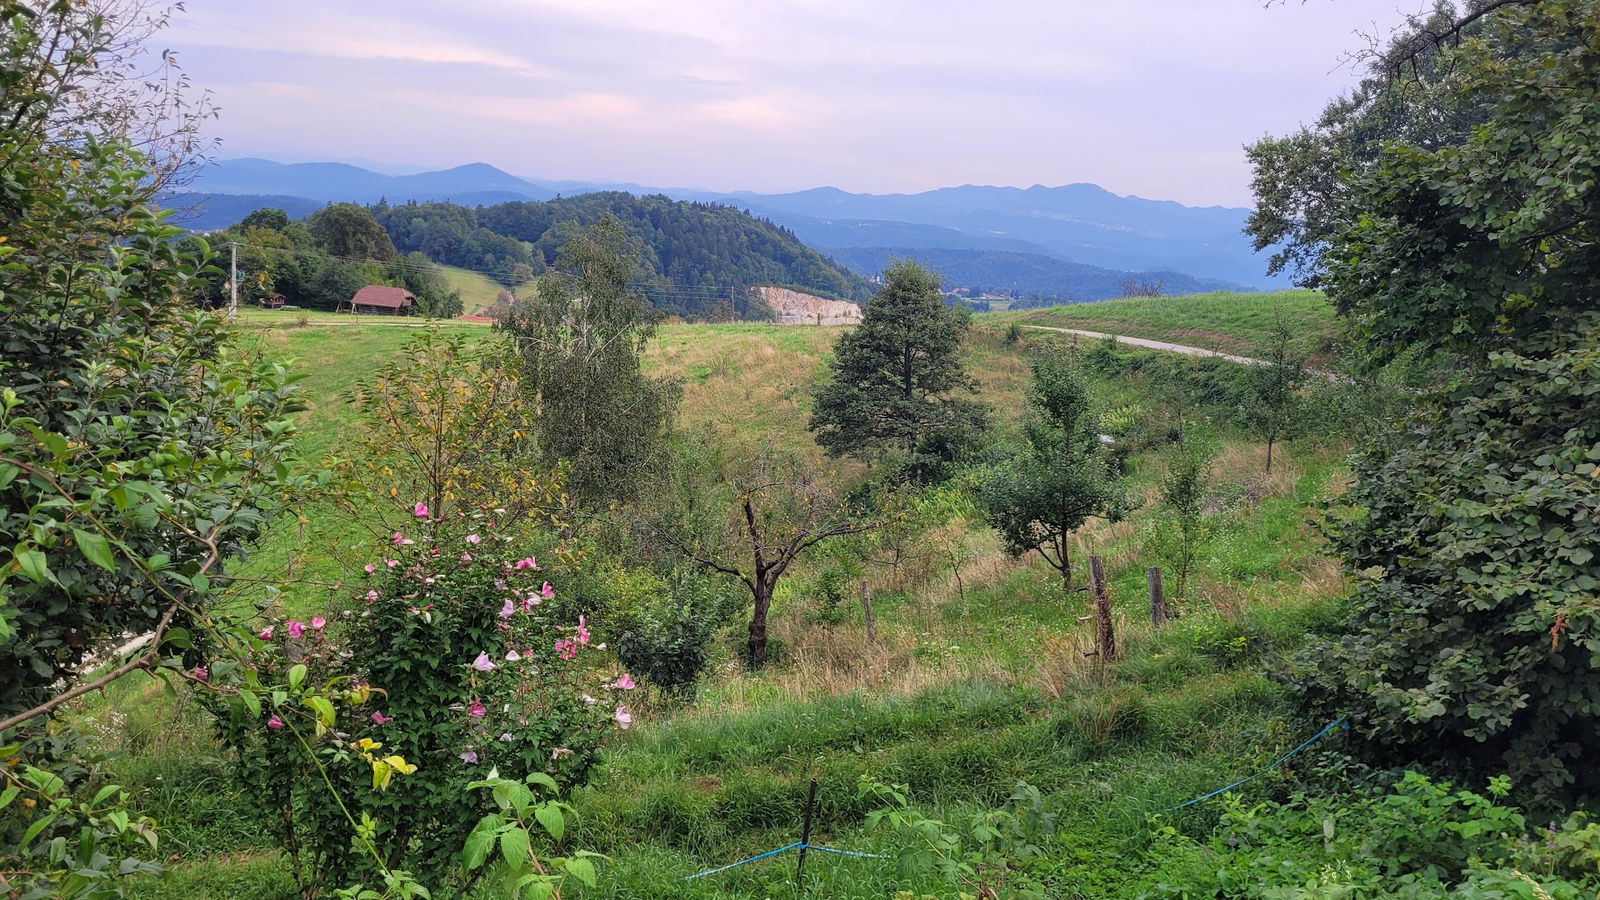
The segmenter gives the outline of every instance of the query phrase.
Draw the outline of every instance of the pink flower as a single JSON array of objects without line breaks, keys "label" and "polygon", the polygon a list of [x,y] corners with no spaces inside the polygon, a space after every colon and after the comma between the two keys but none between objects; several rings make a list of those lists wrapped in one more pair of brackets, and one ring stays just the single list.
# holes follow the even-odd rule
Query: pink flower
[{"label": "pink flower", "polygon": [[325,617],[317,616],[311,620],[310,625],[313,630],[322,630],[327,624]]},{"label": "pink flower", "polygon": [[375,566],[369,563],[364,566],[364,570],[367,574],[371,574],[375,572]]},{"label": "pink flower", "polygon": [[505,660],[509,662],[518,662],[523,658],[514,648],[505,655]]},{"label": "pink flower", "polygon": [[274,714],[268,719],[267,728],[274,730],[281,730],[285,725],[278,715]]},{"label": "pink flower", "polygon": [[386,567],[392,568],[398,565],[398,560],[391,559],[384,560]]},{"label": "pink flower", "polygon": [[476,534],[469,534],[466,538],[466,540],[469,544],[476,545],[481,543],[481,537]]},{"label": "pink flower", "polygon": [[577,654],[578,648],[578,644],[571,640],[567,639],[562,639],[554,642],[554,648],[558,654],[559,658],[563,660],[572,660]]},{"label": "pink flower", "polygon": [[540,595],[545,599],[553,599],[554,595],[553,587],[547,582],[545,582],[540,589]]},{"label": "pink flower", "polygon": [[375,590],[369,590],[366,595],[366,600],[370,603],[375,603],[379,598],[379,593]]},{"label": "pink flower", "polygon": [[379,711],[374,711],[371,715],[371,719],[375,724],[382,725],[395,721],[393,717],[387,716]]},{"label": "pink flower", "polygon": [[628,673],[624,673],[615,681],[613,686],[618,689],[625,690],[632,690],[636,688],[636,684]]},{"label": "pink flower", "polygon": [[413,545],[414,541],[405,537],[401,532],[395,532],[392,537],[392,546],[406,546]]},{"label": "pink flower", "polygon": [[486,713],[486,707],[477,699],[473,699],[467,711],[469,716],[482,719]]},{"label": "pink flower", "polygon": [[507,619],[513,616],[516,611],[516,605],[512,599],[508,598],[504,601],[504,604],[499,613],[499,617],[503,619]]},{"label": "pink flower", "polygon": [[479,653],[471,665],[476,671],[487,672],[496,668],[496,664],[491,661],[486,653]]},{"label": "pink flower", "polygon": [[305,628],[304,624],[296,620],[291,620],[286,623],[287,630],[291,639],[298,639],[302,637]]},{"label": "pink flower", "polygon": [[429,517],[429,509],[424,503],[418,502],[413,509],[413,513],[416,518],[425,519]]},{"label": "pink flower", "polygon": [[624,705],[617,705],[614,715],[615,720],[620,728],[625,730],[629,728],[632,722],[632,717]]},{"label": "pink flower", "polygon": [[192,674],[195,679],[203,682],[207,680],[209,676],[208,668],[199,665],[192,670]]},{"label": "pink flower", "polygon": [[274,626],[268,626],[261,631],[259,635],[260,639],[265,640],[270,640],[273,636],[275,630]]},{"label": "pink flower", "polygon": [[587,645],[590,640],[590,633],[587,628],[584,615],[580,615],[577,630],[577,639],[580,644]]},{"label": "pink flower", "polygon": [[470,764],[474,764],[478,762],[478,756],[474,751],[468,750],[459,754],[459,758],[463,761]]},{"label": "pink flower", "polygon": [[531,556],[526,558],[516,561],[514,568],[519,569],[530,569],[537,568],[536,558]]}]

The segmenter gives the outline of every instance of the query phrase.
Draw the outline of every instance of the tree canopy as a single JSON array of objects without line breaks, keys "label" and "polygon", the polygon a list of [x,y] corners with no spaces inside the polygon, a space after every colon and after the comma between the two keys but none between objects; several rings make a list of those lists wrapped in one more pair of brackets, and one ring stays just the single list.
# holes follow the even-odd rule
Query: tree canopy
[{"label": "tree canopy", "polygon": [[978,386],[962,366],[960,351],[968,323],[968,312],[945,304],[936,275],[910,261],[895,264],[884,272],[884,285],[866,306],[861,325],[839,338],[830,367],[831,379],[815,388],[815,408],[808,427],[828,454],[874,460],[895,455],[913,477],[928,477],[962,445],[987,425],[986,405],[971,398]]}]

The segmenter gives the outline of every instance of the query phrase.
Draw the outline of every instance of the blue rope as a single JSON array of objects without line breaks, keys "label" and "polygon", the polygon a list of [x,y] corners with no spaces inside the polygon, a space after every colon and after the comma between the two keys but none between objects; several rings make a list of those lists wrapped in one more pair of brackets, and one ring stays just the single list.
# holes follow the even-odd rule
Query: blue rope
[{"label": "blue rope", "polygon": [[692,880],[724,871],[766,858],[771,857],[802,846],[802,842],[795,843],[743,860],[724,866],[704,871],[688,877],[683,880]]},{"label": "blue rope", "polygon": [[1171,812],[1217,796],[1247,783],[1275,769],[1290,758],[1301,752],[1339,726],[1349,731],[1347,716],[1342,716],[1326,726],[1316,734],[1278,759],[1266,768],[1246,778],[1202,796],[1162,811],[1162,813]]},{"label": "blue rope", "polygon": [[795,843],[743,860],[724,866],[704,871],[687,877],[682,880],[692,880],[718,873],[802,847],[815,851],[867,858],[889,858],[883,855],[864,853],[855,851],[835,849],[800,842]]}]

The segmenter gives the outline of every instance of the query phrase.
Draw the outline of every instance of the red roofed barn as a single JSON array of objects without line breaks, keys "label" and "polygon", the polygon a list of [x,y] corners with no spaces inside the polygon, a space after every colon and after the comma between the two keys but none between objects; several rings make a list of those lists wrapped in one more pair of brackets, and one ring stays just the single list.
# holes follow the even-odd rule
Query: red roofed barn
[{"label": "red roofed barn", "polygon": [[402,288],[379,285],[366,285],[357,291],[350,301],[352,312],[398,315],[409,314],[413,307],[416,298],[412,293]]}]

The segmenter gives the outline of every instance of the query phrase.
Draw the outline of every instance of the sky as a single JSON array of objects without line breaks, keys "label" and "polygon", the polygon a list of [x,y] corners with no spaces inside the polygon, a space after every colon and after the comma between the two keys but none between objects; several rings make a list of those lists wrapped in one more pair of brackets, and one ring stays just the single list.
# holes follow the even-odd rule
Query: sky
[{"label": "sky", "polygon": [[338,160],[398,172],[484,162],[529,179],[629,182],[652,186],[776,192],[828,185],[864,193],[911,192],[967,183],[1022,186],[1093,182],[1115,192],[1196,205],[1249,206],[1249,176],[1242,145],[1313,120],[1326,102],[1357,80],[1346,54],[1420,9],[1421,0],[1144,0],[525,0],[273,0],[207,0],[191,4],[160,37],[198,87],[210,90],[222,114],[209,128],[223,142],[219,157],[261,156],[287,162]]}]

